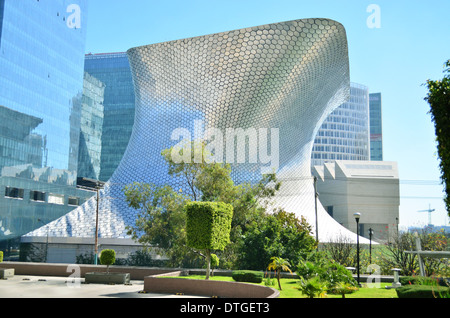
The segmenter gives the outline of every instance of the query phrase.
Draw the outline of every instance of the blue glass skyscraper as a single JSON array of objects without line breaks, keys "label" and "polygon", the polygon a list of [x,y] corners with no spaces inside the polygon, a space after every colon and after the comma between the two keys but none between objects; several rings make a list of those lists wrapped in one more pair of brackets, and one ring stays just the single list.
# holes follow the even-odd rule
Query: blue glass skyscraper
[{"label": "blue glass skyscraper", "polygon": [[100,170],[102,142],[102,130],[104,113],[104,109],[103,105],[105,85],[100,81],[87,73],[85,73],[83,95],[81,113],[81,125],[78,162],[78,178],[86,178],[95,180],[99,180],[100,174]]},{"label": "blue glass skyscraper", "polygon": [[85,71],[105,84],[104,99],[104,114],[102,132],[100,180],[104,181],[108,181],[118,166],[124,154],[129,142],[133,127],[135,116],[135,96],[131,70],[127,54],[125,53],[105,53],[101,54],[87,54],[85,60]]},{"label": "blue glass skyscraper", "polygon": [[76,189],[81,110],[81,98],[83,90],[84,60],[87,14],[87,0],[0,0],[0,199],[0,241],[18,237],[68,212],[76,205],[80,203],[82,192]]}]

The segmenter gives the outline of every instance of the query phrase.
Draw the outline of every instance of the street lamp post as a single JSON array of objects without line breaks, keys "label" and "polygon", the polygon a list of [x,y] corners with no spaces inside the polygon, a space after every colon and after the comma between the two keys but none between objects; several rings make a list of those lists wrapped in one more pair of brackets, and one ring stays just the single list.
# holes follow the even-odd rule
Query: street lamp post
[{"label": "street lamp post", "polygon": [[362,286],[360,284],[360,264],[359,253],[360,255],[359,248],[359,221],[361,214],[357,212],[358,213],[354,213],[355,220],[356,220],[357,227],[356,231],[357,229],[357,280],[358,286]]},{"label": "street lamp post", "polygon": [[373,233],[374,233],[372,228],[369,228],[369,239],[370,243],[369,248],[370,246],[369,251],[369,262],[371,265],[372,261],[371,263],[372,246],[372,237]]},{"label": "street lamp post", "polygon": [[318,197],[317,186],[317,177],[314,176],[314,186],[315,204],[315,231],[317,244],[319,243],[318,228],[318,221],[317,204]]},{"label": "street lamp post", "polygon": [[97,265],[98,261],[97,262],[98,254],[98,238],[99,216],[99,203],[100,199],[99,194],[99,190],[104,186],[105,182],[100,181],[87,178],[79,178],[78,182],[85,183],[87,183],[87,185],[82,185],[78,184],[77,187],[90,191],[95,191],[96,193],[96,222],[95,227],[94,250],[94,265]]},{"label": "street lamp post", "polygon": [[98,261],[97,262],[98,254],[98,232],[99,214],[99,185],[97,182],[96,187],[96,216],[95,235],[95,241],[94,245],[95,247],[94,264],[97,265]]}]

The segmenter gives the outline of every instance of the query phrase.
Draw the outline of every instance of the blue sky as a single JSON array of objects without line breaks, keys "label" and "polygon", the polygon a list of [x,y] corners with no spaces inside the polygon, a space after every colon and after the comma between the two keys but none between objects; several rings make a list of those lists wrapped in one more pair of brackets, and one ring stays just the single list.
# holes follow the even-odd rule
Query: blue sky
[{"label": "blue sky", "polygon": [[[343,24],[347,31],[349,50],[351,81],[368,86],[371,92],[381,92],[383,97],[384,161],[398,161],[401,183],[400,226],[426,225],[429,214],[416,211],[427,209],[429,205],[437,211],[432,214],[432,222],[437,225],[446,225],[448,220],[443,202],[443,187],[440,183],[439,162],[437,158],[434,128],[428,113],[429,107],[424,100],[426,89],[422,84],[428,79],[442,79],[443,63],[450,58],[450,0],[369,0],[320,0],[316,1],[292,0],[163,0],[90,0],[89,5],[86,53],[124,52],[132,47],[232,30],[260,25],[304,18],[330,18]],[[370,4],[376,4],[380,9],[381,28],[369,28],[366,21],[373,12],[366,12]]]}]

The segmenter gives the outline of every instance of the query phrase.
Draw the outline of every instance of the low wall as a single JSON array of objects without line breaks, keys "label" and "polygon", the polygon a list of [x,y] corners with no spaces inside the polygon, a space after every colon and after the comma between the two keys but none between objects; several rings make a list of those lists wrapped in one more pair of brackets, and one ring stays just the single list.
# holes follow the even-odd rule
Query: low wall
[{"label": "low wall", "polygon": [[170,278],[158,276],[149,276],[144,278],[144,291],[150,293],[175,294],[179,293],[189,295],[206,296],[210,297],[215,296],[223,298],[277,298],[279,295],[279,291],[275,289],[265,286],[247,283],[206,280],[201,280],[181,278]]},{"label": "low wall", "polygon": [[[77,274],[83,278],[87,272],[105,272],[107,267],[103,265],[93,265],[79,264],[73,265],[67,264],[41,263],[19,262],[0,262],[0,268],[15,268],[15,275],[45,276],[64,277],[69,277],[70,275]],[[151,275],[159,275],[174,272],[174,269],[138,267],[132,267],[110,266],[110,272],[130,273],[130,279],[135,280],[144,280],[145,277]],[[75,273],[74,265],[80,271]]]},{"label": "low wall", "polygon": [[[67,264],[43,263],[22,262],[0,262],[0,268],[14,268],[16,275],[46,276],[67,277],[74,274],[73,265]],[[145,277],[171,273],[177,270],[173,268],[139,267],[117,266],[110,266],[110,271],[124,273],[130,273],[130,278],[133,280],[144,280]],[[79,264],[80,273],[80,277],[84,277],[86,272],[102,272],[106,271],[106,266],[100,265],[95,265]],[[387,276],[383,275],[378,277],[366,275],[360,275],[360,282],[368,282],[371,276],[370,282],[375,282],[375,279],[379,279],[380,282],[393,282],[393,276]],[[177,276],[185,275],[205,274],[205,269],[179,269],[181,274]],[[218,276],[231,276],[232,271],[221,270],[217,270],[213,272]],[[282,278],[298,278],[297,274],[283,273]],[[356,274],[352,275],[356,280]]]},{"label": "low wall", "polygon": [[[210,296],[214,296],[226,298],[275,298],[279,296],[279,292],[272,288],[260,285],[236,282],[230,282],[207,280],[198,280],[172,277],[168,278],[167,276],[181,276],[188,275],[190,271],[186,269],[177,271],[172,268],[121,267],[119,266],[110,266],[110,272],[129,273],[132,280],[144,280],[144,292],[170,294],[182,293],[187,295]],[[14,269],[16,275],[67,277],[74,275],[84,278],[86,273],[91,272],[106,272],[106,266],[81,264],[74,265],[66,264],[19,262],[1,262],[0,269]],[[80,272],[74,272],[76,268]]]}]

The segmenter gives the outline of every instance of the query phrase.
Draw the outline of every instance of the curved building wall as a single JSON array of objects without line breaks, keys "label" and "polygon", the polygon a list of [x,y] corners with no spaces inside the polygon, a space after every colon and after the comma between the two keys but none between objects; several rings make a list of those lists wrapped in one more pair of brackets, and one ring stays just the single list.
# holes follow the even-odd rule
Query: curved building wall
[{"label": "curved building wall", "polygon": [[[138,212],[127,206],[122,191],[124,185],[134,182],[149,182],[159,185],[169,184],[175,188],[188,188],[182,181],[171,178],[167,173],[167,167],[161,155],[161,150],[177,145],[183,137],[192,140],[206,136],[209,145],[216,141],[213,153],[216,160],[230,163],[235,183],[259,181],[263,173],[274,170],[283,183],[274,205],[306,217],[310,224],[315,224],[315,197],[310,168],[310,161],[314,138],[327,115],[349,98],[349,71],[346,32],[341,24],[327,19],[306,19],[273,24],[134,48],[128,51],[134,81],[136,98],[136,117],[129,145],[119,166],[101,193],[99,218],[101,238],[128,238],[125,226],[134,224]],[[94,236],[95,212],[95,199],[50,225],[50,236],[90,237]],[[353,240],[355,235],[335,222],[319,204],[318,209],[319,239],[323,242],[343,235]],[[227,129],[242,130],[256,138],[248,145],[249,156],[240,163],[237,158],[242,148],[220,148],[231,135],[226,135]],[[27,234],[26,239],[42,236],[45,230]]]}]

